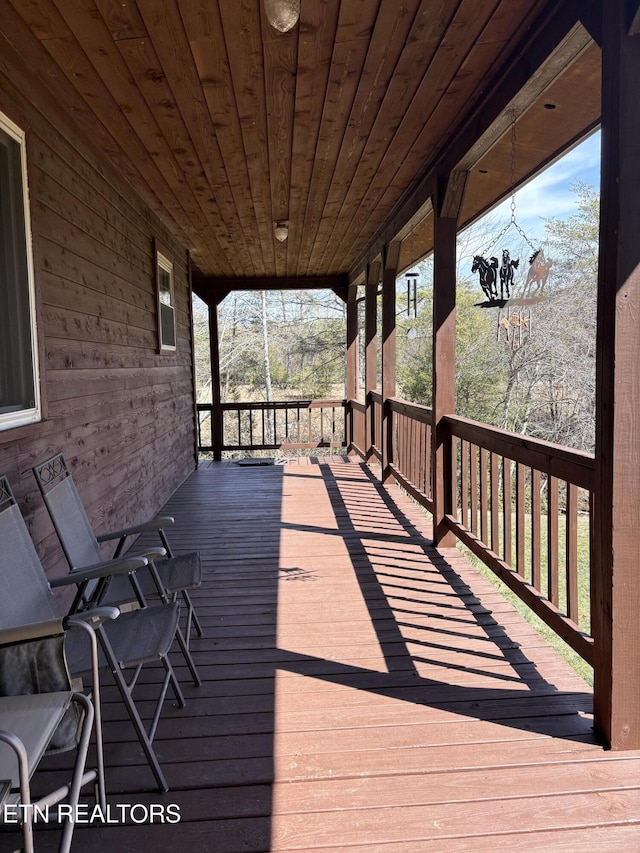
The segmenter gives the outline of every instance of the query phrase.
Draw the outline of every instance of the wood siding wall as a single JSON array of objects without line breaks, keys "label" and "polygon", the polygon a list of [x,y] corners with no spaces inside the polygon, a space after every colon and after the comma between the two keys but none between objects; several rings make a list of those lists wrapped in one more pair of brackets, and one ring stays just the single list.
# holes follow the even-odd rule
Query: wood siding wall
[{"label": "wood siding wall", "polygon": [[[28,173],[40,345],[40,363],[44,416],[42,423],[0,432],[0,472],[9,476],[47,571],[60,571],[66,564],[36,489],[30,467],[61,450],[72,465],[76,482],[96,530],[105,530],[143,519],[160,507],[194,467],[195,428],[188,263],[186,251],[100,155],[74,131],[63,108],[56,105],[50,91],[10,50],[4,38],[0,47],[0,110],[27,133]],[[154,238],[170,252],[174,263],[177,334],[177,352],[158,355],[154,266]]]}]

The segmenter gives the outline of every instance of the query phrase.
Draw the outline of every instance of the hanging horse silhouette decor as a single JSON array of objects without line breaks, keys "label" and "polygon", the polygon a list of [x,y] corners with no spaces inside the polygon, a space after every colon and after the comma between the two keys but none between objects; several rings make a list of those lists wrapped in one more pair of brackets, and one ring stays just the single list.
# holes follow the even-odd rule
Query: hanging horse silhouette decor
[{"label": "hanging horse silhouette decor", "polygon": [[497,299],[497,292],[496,281],[497,277],[498,261],[497,257],[492,257],[488,260],[480,255],[475,255],[471,269],[472,273],[478,272],[479,276],[480,285],[488,300],[492,301]]},{"label": "hanging horse silhouette decor", "polygon": [[[511,306],[527,306],[547,298],[544,292],[553,262],[546,260],[543,250],[534,246],[516,220],[515,186],[516,182],[515,152],[516,134],[516,115],[513,111],[511,118],[511,183],[512,191],[510,220],[482,252],[474,256],[470,272],[478,274],[480,286],[486,300],[475,304],[483,308],[499,308],[498,329],[498,340],[503,340],[514,346],[519,346],[530,336],[531,322],[530,311],[513,311]],[[500,262],[494,248],[512,227],[532,251],[525,279],[521,284],[515,280],[520,264],[520,258],[511,258],[509,248],[502,248]],[[505,315],[502,310],[509,305],[509,310]]]},{"label": "hanging horse silhouette decor", "polygon": [[553,265],[553,261],[546,261],[543,250],[540,249],[535,251],[529,260],[529,269],[522,293],[522,298],[529,298],[535,296],[542,296],[546,284],[549,276],[550,270]]},{"label": "hanging horse silhouette decor", "polygon": [[532,304],[547,298],[545,288],[553,264],[552,260],[546,261],[543,249],[534,249],[529,261],[529,265],[524,282],[520,284],[515,281],[515,272],[520,266],[519,258],[511,259],[509,249],[503,249],[500,263],[495,255],[486,258],[482,255],[474,255],[471,272],[478,274],[480,286],[486,298],[484,302],[476,303],[476,307],[489,308],[502,308],[507,304]]}]

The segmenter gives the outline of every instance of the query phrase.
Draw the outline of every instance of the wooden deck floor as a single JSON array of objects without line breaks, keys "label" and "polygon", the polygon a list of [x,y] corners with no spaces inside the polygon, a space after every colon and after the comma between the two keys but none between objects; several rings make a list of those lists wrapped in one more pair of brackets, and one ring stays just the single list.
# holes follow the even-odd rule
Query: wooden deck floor
[{"label": "wooden deck floor", "polygon": [[233,465],[205,465],[192,475],[165,508],[178,518],[171,538],[176,550],[201,549],[205,570],[205,582],[194,596],[207,636],[192,642],[204,684],[195,689],[179,665],[189,705],[183,711],[167,706],[155,743],[172,791],[165,795],[139,793],[152,782],[112,689],[106,691],[105,712],[111,803],[178,803],[182,819],[179,824],[78,828],[73,850],[244,853],[321,850],[351,853],[418,853],[422,851],[640,851],[640,753],[606,753],[592,739],[590,690],[455,550],[437,552],[428,544],[429,521],[395,486],[385,491],[365,466],[337,459],[330,464],[297,464],[243,469]]}]

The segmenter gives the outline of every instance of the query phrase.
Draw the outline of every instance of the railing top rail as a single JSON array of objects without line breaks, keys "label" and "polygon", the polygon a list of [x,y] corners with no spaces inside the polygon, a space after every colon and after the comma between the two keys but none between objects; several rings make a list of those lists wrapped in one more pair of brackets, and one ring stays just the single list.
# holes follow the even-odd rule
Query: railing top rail
[{"label": "railing top rail", "polygon": [[380,392],[376,391],[370,391],[369,394],[370,397],[372,402],[381,403],[382,403],[382,396]]},{"label": "railing top rail", "polygon": [[[312,400],[266,401],[222,403],[220,408],[224,411],[233,411],[264,410],[283,409],[344,408],[346,405],[346,399],[325,399],[320,400]],[[196,408],[200,411],[207,411],[212,409],[213,403],[198,403]]]},{"label": "railing top rail", "polygon": [[457,416],[447,415],[442,419],[451,435],[470,442],[489,451],[529,466],[549,475],[564,480],[591,491],[595,489],[595,455],[524,435],[517,434]]},{"label": "railing top rail", "polygon": [[366,413],[367,409],[366,405],[354,399],[348,401],[349,406],[356,411],[362,413]]},{"label": "railing top rail", "polygon": [[412,418],[424,423],[432,424],[432,408],[420,404],[416,404],[399,398],[389,398],[389,404],[392,411]]}]

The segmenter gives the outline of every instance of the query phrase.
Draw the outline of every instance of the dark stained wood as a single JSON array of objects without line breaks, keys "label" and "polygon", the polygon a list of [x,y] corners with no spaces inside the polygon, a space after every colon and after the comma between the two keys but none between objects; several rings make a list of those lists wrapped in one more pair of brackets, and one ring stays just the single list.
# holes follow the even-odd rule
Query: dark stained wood
[{"label": "dark stained wood", "polygon": [[[78,0],[72,6],[60,0],[1,0],[0,16],[11,47],[40,78],[39,85],[58,101],[70,139],[77,135],[95,145],[191,253],[195,267],[207,276],[284,277],[359,272],[392,240],[404,238],[427,213],[436,172],[454,172],[469,149],[494,126],[495,134],[510,103],[517,101],[520,115],[538,129],[534,139],[523,129],[522,179],[593,127],[599,112],[597,87],[592,86],[592,59],[559,50],[584,5],[567,0],[437,0],[406,0],[400,8],[394,0],[302,3],[300,22],[289,34],[276,33],[266,20],[259,0],[239,3],[167,0],[135,0],[119,7],[103,0]],[[475,182],[464,222],[490,206],[506,189],[500,168],[489,181]],[[552,87],[559,106],[553,123],[538,121]],[[274,240],[273,221],[287,218],[291,235],[284,245]],[[430,250],[433,236],[416,229],[418,257]],[[558,64],[555,74],[548,73],[550,53]],[[16,63],[8,62],[8,79],[16,75]]]},{"label": "dark stained wood", "polygon": [[396,388],[396,281],[400,247],[400,242],[388,244],[383,254],[382,287],[382,340],[381,347],[382,365],[381,369],[382,419],[381,449],[382,453],[383,481],[387,482],[392,478],[389,466],[394,460],[393,437],[393,420],[388,401],[395,396]]},{"label": "dark stained wood", "polygon": [[442,204],[441,215],[446,218],[453,218],[458,219],[461,208],[468,175],[467,171],[451,171],[446,187],[444,198]]},{"label": "dark stained wood", "polygon": [[209,337],[212,395],[211,426],[212,448],[215,460],[221,460],[222,446],[224,440],[220,372],[219,345],[217,304],[209,305]]},{"label": "dark stained wood", "polygon": [[366,442],[365,451],[368,460],[373,445],[375,428],[374,419],[374,409],[370,394],[378,389],[378,288],[381,265],[380,261],[374,261],[367,269],[365,293],[365,399],[367,407],[366,422]]},{"label": "dark stained wood", "polygon": [[461,417],[446,415],[444,420],[452,434],[476,444],[488,450],[506,455],[513,460],[550,474],[560,479],[568,479],[582,488],[592,491],[595,477],[595,463],[593,455],[526,436],[521,436],[493,427],[488,428],[484,425]]},{"label": "dark stained wood", "polygon": [[[509,106],[518,102],[517,114],[528,111],[533,114],[525,116],[532,126],[546,125],[549,134],[555,136],[556,153],[546,162],[552,162],[559,152],[596,126],[599,113],[597,48],[582,68],[582,60],[574,64],[577,53],[572,44],[566,45],[565,41],[576,25],[580,4],[554,4],[541,16],[540,27],[527,30],[524,14],[533,12],[530,4],[511,4],[510,12],[520,12],[519,20],[508,21],[502,10],[488,22],[486,31],[477,39],[459,73],[468,75],[468,84],[474,79],[490,53],[500,44],[505,49],[510,40],[521,36],[523,40],[512,56],[512,61],[502,64],[498,82],[485,86],[483,96],[467,94],[468,114],[462,118],[450,112],[451,100],[447,97],[442,98],[443,111],[426,124],[420,143],[439,149],[440,156],[433,159],[428,167],[418,169],[419,180],[413,180],[417,165],[407,157],[395,178],[401,181],[413,170],[411,191],[389,214],[385,223],[364,247],[352,268],[357,270],[388,241],[404,232],[406,222],[415,216],[435,190],[438,174],[470,169],[479,158],[468,154],[477,140],[489,137],[493,143],[507,127]],[[468,224],[480,215],[479,198],[492,186],[501,185],[503,197],[510,189],[509,179],[498,168],[492,175],[492,180],[475,185],[475,171],[471,172],[465,195],[465,205],[460,218],[461,224]],[[571,73],[590,80],[591,97],[581,110],[570,94],[575,88]],[[549,89],[554,89],[553,99],[567,108],[566,119],[549,125],[543,104],[550,99]],[[457,126],[449,144],[443,143],[443,135],[429,139],[427,135],[437,126],[447,121]],[[415,260],[429,251],[433,245],[431,232],[427,230]],[[525,180],[526,171],[521,168],[528,157],[525,153],[517,172],[517,182]],[[579,114],[583,132],[576,135],[572,127]],[[596,75],[594,79],[592,60],[596,57]],[[481,153],[488,151],[483,143]],[[486,212],[490,204],[480,208]]]},{"label": "dark stained wood", "polygon": [[559,500],[558,495],[558,480],[550,475],[547,486],[548,516],[547,549],[548,585],[547,596],[554,605],[559,606],[559,569],[558,548],[559,544],[558,515]]},{"label": "dark stained wood", "polygon": [[[205,683],[199,689],[185,681],[186,709],[166,707],[155,743],[172,790],[165,796],[144,792],[149,774],[113,689],[103,691],[110,804],[178,804],[181,823],[77,827],[74,850],[169,851],[179,847],[234,853],[298,850],[392,851],[495,850],[505,841],[518,853],[534,850],[634,849],[638,834],[640,752],[621,757],[598,746],[591,728],[591,691],[456,549],[434,550],[428,518],[395,486],[382,488],[372,469],[337,458],[321,464],[293,463],[271,468],[243,469],[228,463],[205,464],[186,481],[163,510],[176,516],[171,541],[176,550],[200,548],[206,577],[194,596],[206,633],[192,644]],[[150,670],[138,687],[144,709],[156,676]],[[52,851],[56,833],[39,834],[39,850]],[[176,654],[177,672],[183,677],[187,671]]]},{"label": "dark stained wood", "polygon": [[636,664],[640,625],[637,614],[640,603],[640,586],[637,582],[637,544],[640,531],[637,503],[640,492],[640,467],[635,464],[634,424],[637,418],[640,395],[636,376],[640,349],[640,331],[635,319],[640,297],[640,247],[634,237],[640,222],[639,195],[632,190],[640,178],[640,161],[632,143],[640,130],[640,111],[630,83],[640,71],[640,40],[627,34],[628,3],[614,0],[603,17],[603,101],[602,202],[600,224],[601,245],[598,272],[598,322],[596,378],[596,445],[597,485],[594,510],[597,526],[594,574],[594,636],[596,640],[595,682],[598,688],[596,724],[615,750],[640,745],[640,671]]},{"label": "dark stained wood", "polygon": [[342,293],[344,298],[344,292],[348,286],[348,276],[341,275],[339,276],[327,276],[312,278],[295,277],[289,278],[268,278],[252,279],[248,278],[216,279],[200,276],[194,276],[193,282],[194,290],[199,297],[208,304],[219,304],[226,295],[233,291],[251,290],[253,289],[268,290],[329,289]]},{"label": "dark stained wood", "polygon": [[396,398],[389,399],[389,406],[391,411],[409,418],[419,423],[431,425],[433,421],[432,418],[432,409],[428,407]]},{"label": "dark stained wood", "polygon": [[[359,385],[358,372],[360,357],[360,337],[358,333],[358,304],[355,299],[347,303],[347,341],[346,364],[345,393],[347,400],[356,400],[358,397],[358,391]],[[347,444],[349,444],[349,437],[347,437]]]},{"label": "dark stained wood", "polygon": [[[452,451],[452,440],[443,420],[444,416],[455,414],[456,271],[456,248],[457,218],[444,218],[441,209],[447,179],[442,177],[434,202],[434,285],[433,308],[433,375],[432,384],[433,432],[432,455],[434,522],[434,541],[448,547],[454,545],[454,539],[445,524],[445,517],[451,514],[453,506],[451,491]],[[486,503],[482,517],[482,530],[486,523]],[[486,488],[486,469],[481,469],[481,476]]]},{"label": "dark stained wood", "polygon": [[[0,110],[28,130],[27,161],[39,329],[42,344],[41,383],[47,403],[44,421],[25,428],[0,432],[0,468],[12,483],[47,571],[56,573],[67,566],[40,501],[30,468],[62,450],[72,465],[92,522],[100,529],[124,526],[156,512],[164,499],[194,468],[195,429],[191,349],[190,296],[187,256],[182,246],[90,145],[71,134],[59,106],[13,47],[3,40],[0,58],[4,83],[0,87]],[[174,264],[178,351],[164,357],[157,353],[156,301],[154,283],[154,238],[163,243]],[[58,37],[61,20],[43,16],[41,36]],[[21,79],[19,92],[9,84],[8,70]]]}]

